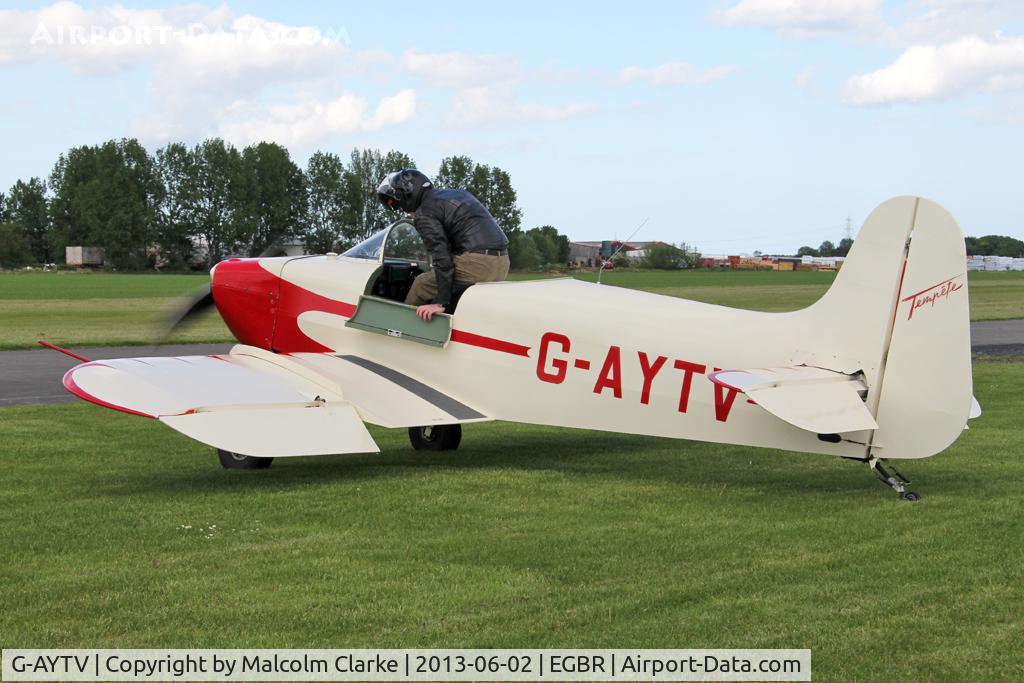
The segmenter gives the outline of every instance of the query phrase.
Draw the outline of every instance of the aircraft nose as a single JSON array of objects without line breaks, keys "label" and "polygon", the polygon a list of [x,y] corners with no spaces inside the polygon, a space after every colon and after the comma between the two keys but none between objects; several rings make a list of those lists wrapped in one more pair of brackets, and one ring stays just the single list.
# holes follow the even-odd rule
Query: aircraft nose
[{"label": "aircraft nose", "polygon": [[219,262],[211,271],[213,297],[219,312],[230,330],[241,343],[270,350],[272,345],[279,293],[280,279],[262,267],[259,259],[236,259]]}]

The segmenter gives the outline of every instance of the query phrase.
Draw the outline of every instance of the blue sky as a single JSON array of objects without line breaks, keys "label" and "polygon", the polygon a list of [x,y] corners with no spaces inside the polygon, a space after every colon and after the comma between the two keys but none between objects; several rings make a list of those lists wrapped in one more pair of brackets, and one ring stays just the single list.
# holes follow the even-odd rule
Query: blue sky
[{"label": "blue sky", "polygon": [[1024,141],[1024,3],[1004,0],[725,0],[708,2],[620,3],[606,8],[590,3],[310,3],[232,2],[217,5],[169,3],[12,3],[0,10],[0,83],[1,189],[32,175],[47,176],[58,155],[70,147],[125,136],[137,136],[151,151],[171,140],[195,141],[218,134],[240,146],[262,138],[286,144],[300,164],[317,148],[346,155],[353,146],[402,149],[429,175],[444,156],[463,153],[511,172],[527,227],[551,223],[574,239],[626,238],[645,217],[650,219],[637,238],[693,243],[705,253],[780,251],[842,238],[848,216],[856,229],[875,205],[896,194],[921,194],[950,208],[968,234],[1009,234],[1024,239],[1024,205],[1019,199]]}]

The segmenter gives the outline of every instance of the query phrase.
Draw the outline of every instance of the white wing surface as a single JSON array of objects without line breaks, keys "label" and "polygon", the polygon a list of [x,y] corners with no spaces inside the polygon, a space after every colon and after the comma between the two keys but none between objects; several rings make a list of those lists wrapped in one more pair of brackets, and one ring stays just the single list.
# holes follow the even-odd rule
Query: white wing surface
[{"label": "white wing surface", "polygon": [[134,358],[88,362],[70,369],[64,378],[64,386],[79,397],[105,407],[157,419],[185,435],[212,446],[245,455],[271,457],[380,451],[365,427],[364,420],[389,427],[446,424],[491,419],[435,389],[400,373],[358,357],[321,354],[281,355],[238,344],[228,355]]}]

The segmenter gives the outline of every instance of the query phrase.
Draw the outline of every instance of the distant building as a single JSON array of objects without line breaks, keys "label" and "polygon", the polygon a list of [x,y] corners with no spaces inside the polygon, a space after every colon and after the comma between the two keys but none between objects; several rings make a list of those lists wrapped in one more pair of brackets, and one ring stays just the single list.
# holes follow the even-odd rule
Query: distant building
[{"label": "distant building", "polygon": [[[650,247],[664,242],[656,241],[630,242],[626,243],[617,240],[605,241],[590,241],[570,242],[570,253],[569,258],[570,262],[578,266],[593,266],[601,263],[602,257],[607,258],[616,253],[637,261],[647,257]],[[603,246],[605,253],[601,254]]]},{"label": "distant building", "polygon": [[78,246],[67,246],[65,256],[67,265],[84,266],[102,266],[104,262],[104,249],[100,247]]},{"label": "distant building", "polygon": [[599,241],[595,242],[591,241],[589,242],[570,242],[570,251],[569,258],[570,262],[578,266],[589,266],[599,261],[602,242]]}]

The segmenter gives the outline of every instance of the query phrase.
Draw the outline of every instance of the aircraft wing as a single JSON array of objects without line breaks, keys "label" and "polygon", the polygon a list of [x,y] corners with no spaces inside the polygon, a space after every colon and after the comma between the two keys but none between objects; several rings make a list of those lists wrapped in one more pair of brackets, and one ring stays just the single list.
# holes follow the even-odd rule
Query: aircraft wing
[{"label": "aircraft wing", "polygon": [[185,435],[215,447],[246,455],[266,457],[372,452],[380,451],[365,427],[363,420],[389,427],[418,426],[488,420],[487,416],[410,377],[358,357],[323,354],[280,355],[238,344],[227,355],[133,358],[87,362],[70,369],[64,378],[64,387],[81,398],[108,408],[157,419]]},{"label": "aircraft wing", "polygon": [[862,399],[867,388],[865,383],[856,376],[810,366],[793,366],[789,367],[717,371],[708,376],[713,383],[742,392],[752,401],[777,417],[799,428],[819,434],[835,434],[855,431],[877,429],[878,425]]}]

